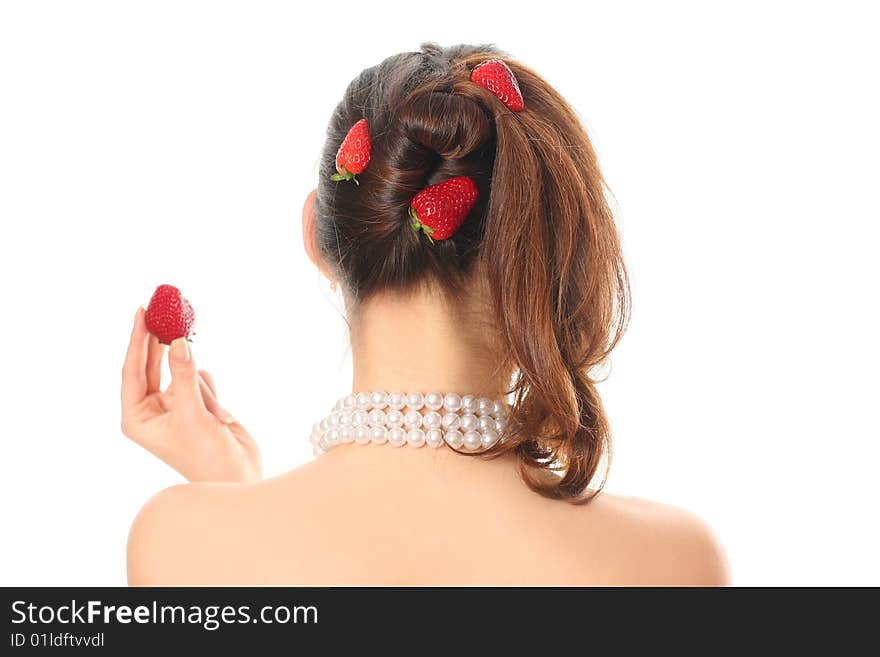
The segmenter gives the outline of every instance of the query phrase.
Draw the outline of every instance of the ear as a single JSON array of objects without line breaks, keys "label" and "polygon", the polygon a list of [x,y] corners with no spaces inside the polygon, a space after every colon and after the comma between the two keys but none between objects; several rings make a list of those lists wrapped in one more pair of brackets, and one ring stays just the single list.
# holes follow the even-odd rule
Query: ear
[{"label": "ear", "polygon": [[335,278],[321,256],[320,252],[317,245],[316,230],[317,221],[315,208],[316,190],[312,190],[306,199],[303,206],[302,215],[303,241],[305,250],[310,260],[318,269],[331,283],[336,283]]}]

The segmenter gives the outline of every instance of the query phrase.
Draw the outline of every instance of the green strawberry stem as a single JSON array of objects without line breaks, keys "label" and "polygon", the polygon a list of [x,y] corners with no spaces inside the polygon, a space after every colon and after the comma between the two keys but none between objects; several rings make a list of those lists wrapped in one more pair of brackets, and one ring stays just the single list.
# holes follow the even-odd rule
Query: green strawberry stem
[{"label": "green strawberry stem", "polygon": [[431,235],[435,232],[434,229],[429,226],[425,225],[420,221],[414,208],[410,208],[409,212],[411,219],[411,228],[417,233],[422,230],[431,244],[435,243]]},{"label": "green strawberry stem", "polygon": [[353,180],[357,186],[359,183],[354,174],[346,170],[345,167],[342,167],[341,172],[335,173],[331,175],[331,180],[338,182],[341,181],[346,181]]}]

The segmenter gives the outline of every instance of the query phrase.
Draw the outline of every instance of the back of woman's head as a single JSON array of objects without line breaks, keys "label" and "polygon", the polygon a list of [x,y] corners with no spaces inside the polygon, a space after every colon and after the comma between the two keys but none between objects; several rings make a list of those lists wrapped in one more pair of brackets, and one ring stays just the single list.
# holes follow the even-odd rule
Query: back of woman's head
[{"label": "back of woman's head", "polygon": [[[578,118],[561,96],[535,73],[487,46],[438,47],[429,43],[419,52],[398,54],[361,73],[350,85],[331,119],[322,161],[316,206],[318,246],[325,261],[334,267],[353,304],[385,291],[406,293],[430,281],[453,294],[483,276],[497,329],[499,350],[511,376],[512,413],[509,432],[490,453],[517,452],[526,484],[546,496],[579,500],[588,498],[588,487],[610,451],[609,425],[592,377],[623,333],[628,314],[628,286],[617,233],[594,151]],[[459,231],[448,239],[431,243],[411,228],[407,209],[414,195],[429,185],[460,175],[470,176],[477,185],[480,197]],[[370,164],[358,177],[359,185],[333,182],[336,152],[351,126],[364,117],[368,122],[373,145]],[[470,80],[473,68],[489,59],[503,59],[516,76],[526,107],[514,113],[486,89]]]}]

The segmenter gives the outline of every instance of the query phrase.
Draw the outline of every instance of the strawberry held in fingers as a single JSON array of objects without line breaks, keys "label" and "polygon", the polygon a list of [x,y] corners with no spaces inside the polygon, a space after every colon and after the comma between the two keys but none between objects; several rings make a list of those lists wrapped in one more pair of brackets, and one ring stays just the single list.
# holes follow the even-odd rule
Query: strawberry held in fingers
[{"label": "strawberry held in fingers", "polygon": [[524,109],[524,101],[517,80],[510,68],[503,61],[496,59],[491,59],[476,67],[472,72],[471,80],[487,89],[494,95],[509,109],[514,112],[518,112]]},{"label": "strawberry held in fingers", "polygon": [[195,319],[194,311],[188,300],[181,293],[179,289],[171,285],[160,285],[154,293],[150,301],[145,314],[145,320],[148,331],[157,337],[160,343],[169,344],[174,340],[181,337],[189,339],[192,333]]},{"label": "strawberry held in fingers", "polygon": [[351,128],[342,143],[336,155],[336,165],[337,173],[332,175],[331,179],[335,181],[343,181],[353,180],[357,184],[356,174],[362,173],[369,163],[371,154],[371,142],[367,120],[361,118]]},{"label": "strawberry held in fingers", "polygon": [[419,192],[412,200],[410,206],[411,226],[415,232],[423,231],[432,243],[437,240],[446,240],[457,232],[478,199],[478,190],[473,180],[466,176],[459,176],[430,186]]}]

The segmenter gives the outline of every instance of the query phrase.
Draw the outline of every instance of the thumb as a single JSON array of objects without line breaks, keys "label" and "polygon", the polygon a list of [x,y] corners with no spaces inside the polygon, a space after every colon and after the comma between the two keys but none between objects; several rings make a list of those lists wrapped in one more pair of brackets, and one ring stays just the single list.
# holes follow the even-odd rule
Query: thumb
[{"label": "thumb", "polygon": [[168,356],[171,375],[171,387],[174,393],[175,407],[185,412],[205,410],[200,391],[199,377],[190,346],[185,338],[178,338],[172,342]]}]

